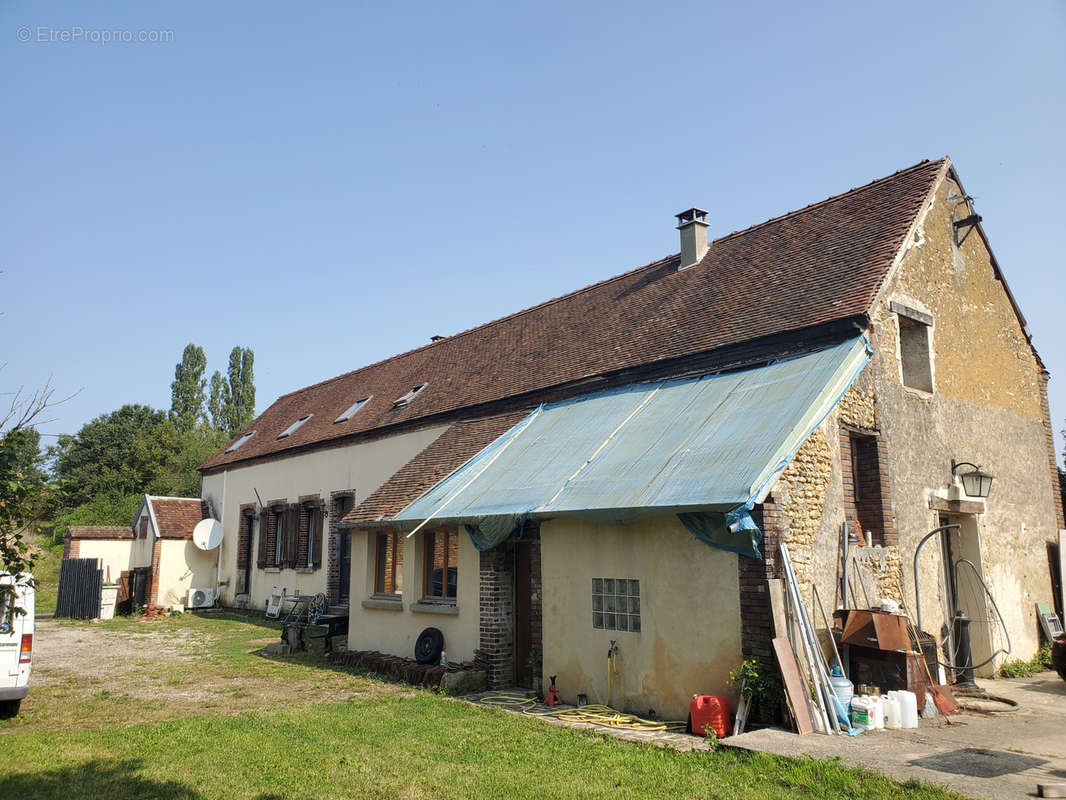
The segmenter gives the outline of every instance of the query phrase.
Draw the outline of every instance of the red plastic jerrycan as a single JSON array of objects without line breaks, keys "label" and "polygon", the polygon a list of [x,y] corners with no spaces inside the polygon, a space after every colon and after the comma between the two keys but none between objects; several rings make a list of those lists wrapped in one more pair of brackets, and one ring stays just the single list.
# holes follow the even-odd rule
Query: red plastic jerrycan
[{"label": "red plastic jerrycan", "polygon": [[724,696],[694,695],[690,705],[690,731],[696,735],[703,736],[708,729],[713,730],[718,738],[723,738],[732,734],[732,724],[728,701]]}]

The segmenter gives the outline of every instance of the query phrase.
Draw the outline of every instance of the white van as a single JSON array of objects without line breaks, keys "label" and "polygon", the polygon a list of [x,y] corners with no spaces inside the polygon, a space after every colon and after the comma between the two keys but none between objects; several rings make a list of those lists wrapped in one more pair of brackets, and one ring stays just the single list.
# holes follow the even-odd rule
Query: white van
[{"label": "white van", "polygon": [[[9,606],[11,597],[7,591],[0,592],[0,718],[17,716],[23,697],[27,696],[31,665],[34,623],[35,590],[22,579],[16,587],[14,605],[26,613],[14,614]],[[0,574],[0,584],[9,587],[16,582],[10,574]]]}]

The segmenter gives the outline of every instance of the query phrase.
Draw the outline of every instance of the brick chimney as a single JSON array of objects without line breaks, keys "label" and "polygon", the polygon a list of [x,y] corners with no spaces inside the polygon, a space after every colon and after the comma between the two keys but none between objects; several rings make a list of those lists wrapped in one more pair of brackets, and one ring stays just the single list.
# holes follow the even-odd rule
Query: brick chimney
[{"label": "brick chimney", "polygon": [[679,269],[684,269],[700,262],[708,249],[707,232],[708,224],[706,220],[707,212],[698,208],[691,208],[676,215],[678,222],[677,228],[680,232],[681,248],[681,257]]}]

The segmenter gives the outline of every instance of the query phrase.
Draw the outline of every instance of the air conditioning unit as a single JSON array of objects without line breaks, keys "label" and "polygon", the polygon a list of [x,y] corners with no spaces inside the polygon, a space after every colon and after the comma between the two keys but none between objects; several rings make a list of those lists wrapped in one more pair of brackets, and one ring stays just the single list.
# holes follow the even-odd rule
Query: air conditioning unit
[{"label": "air conditioning unit", "polygon": [[214,588],[193,588],[188,591],[186,608],[201,608],[210,607],[214,605],[216,598],[217,590]]}]

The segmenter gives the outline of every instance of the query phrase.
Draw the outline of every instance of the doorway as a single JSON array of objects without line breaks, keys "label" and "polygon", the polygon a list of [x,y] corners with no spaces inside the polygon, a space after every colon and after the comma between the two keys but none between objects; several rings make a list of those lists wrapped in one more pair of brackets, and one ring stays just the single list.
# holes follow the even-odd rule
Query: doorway
[{"label": "doorway", "polygon": [[338,567],[339,571],[338,582],[338,602],[342,605],[348,605],[350,596],[351,568],[351,530],[343,530],[338,533]]},{"label": "doorway", "polygon": [[[942,534],[942,553],[944,612],[948,625],[958,609],[970,620],[971,656],[975,674],[981,677],[993,677],[996,666],[991,659],[993,651],[993,618],[985,588],[986,581],[982,566],[980,538],[976,515],[941,513],[938,525],[959,524],[959,528],[950,529]],[[955,646],[953,632],[949,632],[947,642],[953,654]]]}]

